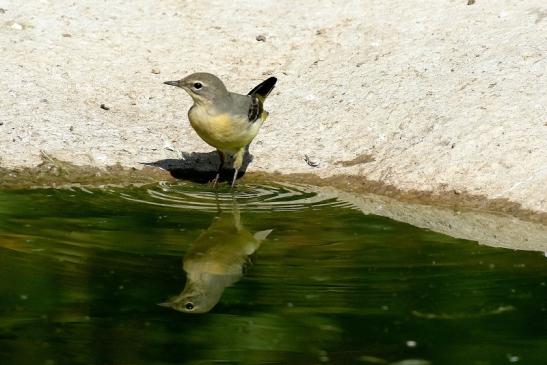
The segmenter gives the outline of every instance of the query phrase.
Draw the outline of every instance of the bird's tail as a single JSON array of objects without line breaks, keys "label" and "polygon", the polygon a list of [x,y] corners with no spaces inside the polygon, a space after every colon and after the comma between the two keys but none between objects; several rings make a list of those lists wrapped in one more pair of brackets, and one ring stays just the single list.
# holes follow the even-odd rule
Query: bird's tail
[{"label": "bird's tail", "polygon": [[248,94],[248,95],[253,96],[258,96],[262,98],[263,101],[267,96],[268,96],[275,86],[277,79],[276,77],[270,77],[252,89]]}]

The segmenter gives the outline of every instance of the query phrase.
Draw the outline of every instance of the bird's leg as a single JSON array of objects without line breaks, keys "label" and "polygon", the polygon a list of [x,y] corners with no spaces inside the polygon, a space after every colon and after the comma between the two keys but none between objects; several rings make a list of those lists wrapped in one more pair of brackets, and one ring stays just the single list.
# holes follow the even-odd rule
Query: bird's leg
[{"label": "bird's leg", "polygon": [[245,152],[245,148],[241,148],[234,156],[234,160],[233,165],[234,169],[234,173],[231,186],[232,188],[236,185],[235,184],[240,167],[241,168],[243,161],[243,157]]},{"label": "bird's leg", "polygon": [[217,149],[218,156],[219,154],[220,163],[218,168],[217,173],[213,181],[212,182],[213,188],[215,188],[217,187],[220,176],[221,173],[224,165],[225,159],[224,153],[222,151],[218,150]]},{"label": "bird's leg", "polygon": [[238,168],[234,168],[234,173],[231,185],[231,188],[234,188],[235,186],[236,181],[239,169]]}]

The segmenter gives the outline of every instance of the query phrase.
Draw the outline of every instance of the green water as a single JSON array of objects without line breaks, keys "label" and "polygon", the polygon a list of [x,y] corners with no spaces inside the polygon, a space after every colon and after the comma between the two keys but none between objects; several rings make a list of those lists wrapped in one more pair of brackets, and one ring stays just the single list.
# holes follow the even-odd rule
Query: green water
[{"label": "green water", "polygon": [[[0,191],[0,364],[79,364],[102,365],[158,364],[395,364],[414,365],[437,364],[547,364],[547,260],[542,254],[486,247],[471,241],[457,239],[378,216],[366,216],[347,203],[324,199],[303,188],[279,186],[240,186],[234,197],[226,189],[214,194],[204,186],[181,184],[131,188]],[[202,297],[181,298],[187,275],[183,269],[183,257],[186,270],[192,273]],[[203,315],[183,312],[189,299],[196,310],[205,300]],[[180,298],[180,311],[156,304],[174,302]]]}]

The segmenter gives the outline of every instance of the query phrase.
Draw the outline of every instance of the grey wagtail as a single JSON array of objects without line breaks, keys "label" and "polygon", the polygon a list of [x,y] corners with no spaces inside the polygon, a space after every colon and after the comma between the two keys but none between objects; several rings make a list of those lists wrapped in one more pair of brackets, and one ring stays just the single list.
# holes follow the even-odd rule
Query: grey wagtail
[{"label": "grey wagtail", "polygon": [[233,166],[235,170],[231,186],[234,187],[238,172],[242,165],[246,146],[254,139],[263,123],[268,118],[268,112],[264,110],[263,103],[276,84],[277,78],[271,77],[259,84],[246,95],[229,92],[221,80],[213,74],[207,73],[195,73],[177,81],[166,81],[165,84],[182,88],[192,97],[194,103],[187,113],[191,126],[206,143],[216,148],[220,158],[220,164],[212,186],[216,187],[225,161],[225,154],[234,155]]}]

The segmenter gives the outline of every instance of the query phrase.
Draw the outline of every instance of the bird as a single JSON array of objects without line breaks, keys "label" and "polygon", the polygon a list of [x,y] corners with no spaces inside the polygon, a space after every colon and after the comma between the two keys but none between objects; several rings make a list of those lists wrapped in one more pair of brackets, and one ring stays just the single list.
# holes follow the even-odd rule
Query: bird
[{"label": "bird", "polygon": [[270,114],[264,110],[264,102],[275,86],[277,78],[272,76],[256,86],[246,95],[230,92],[219,78],[211,73],[203,72],[197,72],[176,81],[166,81],[165,84],[181,88],[188,93],[193,100],[193,104],[188,111],[188,118],[191,126],[205,142],[216,149],[221,160],[215,177],[212,181],[213,187],[217,186],[227,155],[233,156],[233,162],[234,174],[232,179],[231,188],[235,186],[237,176],[243,162],[243,158],[247,147],[256,136],[260,128]]}]

